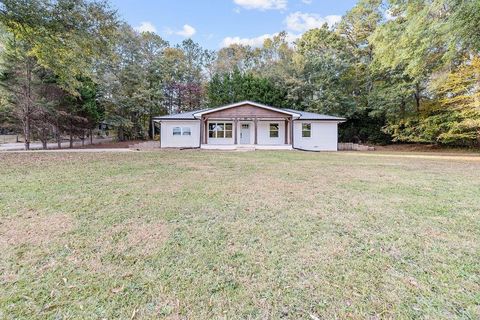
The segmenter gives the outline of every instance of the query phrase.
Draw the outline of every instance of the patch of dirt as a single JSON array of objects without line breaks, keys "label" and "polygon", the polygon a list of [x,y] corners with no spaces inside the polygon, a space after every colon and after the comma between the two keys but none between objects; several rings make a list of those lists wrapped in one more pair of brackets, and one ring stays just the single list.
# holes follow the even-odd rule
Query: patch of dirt
[{"label": "patch of dirt", "polygon": [[125,243],[128,247],[135,248],[135,250],[144,254],[149,254],[161,245],[167,237],[168,233],[165,225],[161,223],[143,223],[139,224],[135,223],[130,223],[127,228],[127,234],[125,239]]},{"label": "patch of dirt", "polygon": [[168,230],[164,223],[157,222],[149,223],[142,221],[129,221],[104,230],[102,234],[91,241],[88,246],[90,247],[89,254],[83,257],[74,253],[69,258],[70,262],[74,263],[80,268],[84,268],[99,273],[106,273],[119,272],[124,268],[122,265],[110,260],[113,256],[128,256],[135,259],[145,257],[154,253],[164,242],[168,237]]},{"label": "patch of dirt", "polygon": [[31,213],[27,213],[20,216],[5,218],[0,221],[0,248],[2,249],[11,246],[27,244],[39,246],[49,243],[72,229],[73,225],[72,219],[66,215],[62,214],[42,215],[33,212]]},{"label": "patch of dirt", "polygon": [[144,142],[146,141],[140,140],[133,140],[131,141],[115,141],[106,143],[102,143],[91,145],[87,145],[82,149],[96,149],[100,148],[101,149],[122,148],[128,148],[133,145],[139,143]]},{"label": "patch of dirt", "polygon": [[375,146],[375,151],[400,152],[424,152],[447,153],[476,153],[474,152],[480,153],[480,148],[455,147],[451,147],[443,146],[428,144],[391,144],[393,145],[379,146]]}]

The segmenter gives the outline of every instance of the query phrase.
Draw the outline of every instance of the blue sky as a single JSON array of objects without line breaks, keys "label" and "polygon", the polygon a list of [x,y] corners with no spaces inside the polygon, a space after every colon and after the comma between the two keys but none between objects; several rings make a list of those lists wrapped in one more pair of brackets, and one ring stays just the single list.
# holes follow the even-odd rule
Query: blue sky
[{"label": "blue sky", "polygon": [[307,30],[318,26],[326,22],[330,24],[334,23],[347,11],[355,5],[355,0],[339,0],[335,1],[319,0],[159,0],[111,0],[112,5],[117,8],[121,17],[138,30],[154,31],[168,41],[175,44],[189,37],[208,49],[217,49],[232,43],[241,43],[255,46],[261,44],[265,38],[283,30],[287,31],[292,40]]}]

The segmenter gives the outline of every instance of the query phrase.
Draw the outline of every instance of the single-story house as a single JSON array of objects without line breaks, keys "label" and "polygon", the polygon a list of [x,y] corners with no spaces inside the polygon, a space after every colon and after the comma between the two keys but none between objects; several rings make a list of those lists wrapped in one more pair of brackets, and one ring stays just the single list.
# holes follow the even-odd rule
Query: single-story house
[{"label": "single-story house", "polygon": [[222,149],[252,148],[257,149],[298,149],[316,151],[336,151],[338,140],[337,128],[339,123],[343,122],[347,119],[338,117],[282,108],[278,108],[249,101],[245,101],[219,107],[163,116],[154,117],[153,122],[160,125],[160,148],[189,148]]}]

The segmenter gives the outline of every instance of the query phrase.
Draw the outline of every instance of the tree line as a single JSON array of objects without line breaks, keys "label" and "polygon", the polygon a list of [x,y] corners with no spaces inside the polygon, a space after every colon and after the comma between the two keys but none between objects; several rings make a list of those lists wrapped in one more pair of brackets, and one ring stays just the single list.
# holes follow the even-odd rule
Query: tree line
[{"label": "tree line", "polygon": [[309,30],[293,43],[288,42],[286,32],[281,32],[256,48],[237,44],[215,51],[205,49],[190,39],[173,46],[154,33],[140,33],[121,20],[108,2],[80,0],[1,0],[0,5],[0,82],[2,93],[0,100],[0,126],[24,133],[26,149],[32,139],[39,139],[45,144],[54,138],[60,143],[63,136],[86,138],[101,123],[113,127],[119,140],[152,138],[152,116],[221,105],[247,99],[275,106],[343,116],[349,120],[340,127],[340,140],[378,143],[409,142],[480,146],[480,0],[383,1],[377,0],[361,0],[335,25]]}]

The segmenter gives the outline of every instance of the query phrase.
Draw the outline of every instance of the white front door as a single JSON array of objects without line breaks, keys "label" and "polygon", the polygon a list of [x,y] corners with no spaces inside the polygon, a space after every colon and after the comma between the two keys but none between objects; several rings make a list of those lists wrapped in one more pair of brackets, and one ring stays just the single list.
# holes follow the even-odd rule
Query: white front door
[{"label": "white front door", "polygon": [[250,144],[250,125],[248,124],[241,124],[240,137],[240,144]]}]

